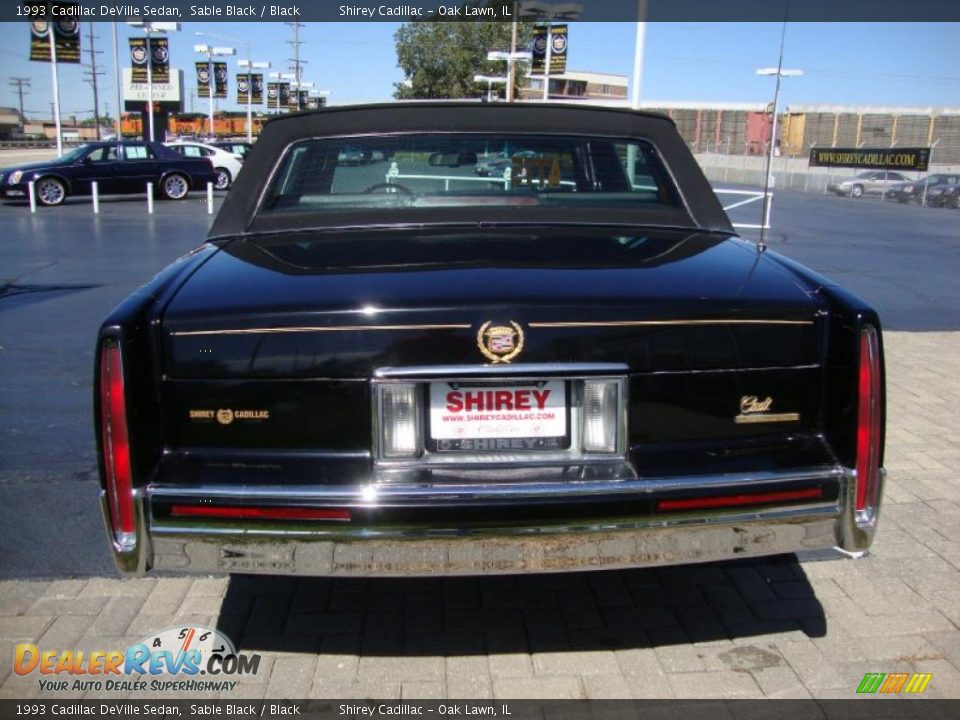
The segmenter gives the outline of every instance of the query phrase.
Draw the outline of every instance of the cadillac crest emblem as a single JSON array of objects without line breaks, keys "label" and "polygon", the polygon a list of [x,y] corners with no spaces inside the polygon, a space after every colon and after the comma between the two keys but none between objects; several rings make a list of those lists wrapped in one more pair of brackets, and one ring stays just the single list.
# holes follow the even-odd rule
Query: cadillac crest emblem
[{"label": "cadillac crest emblem", "polygon": [[494,364],[509,363],[523,350],[524,342],[524,332],[518,323],[509,320],[509,325],[493,325],[492,321],[488,321],[482,324],[477,335],[477,345],[482,354]]}]

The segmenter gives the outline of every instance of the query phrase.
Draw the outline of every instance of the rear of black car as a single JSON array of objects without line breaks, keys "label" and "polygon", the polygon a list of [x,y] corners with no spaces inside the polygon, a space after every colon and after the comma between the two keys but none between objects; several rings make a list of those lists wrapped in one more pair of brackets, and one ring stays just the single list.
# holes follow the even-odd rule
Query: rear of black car
[{"label": "rear of black car", "polygon": [[[693,562],[839,546],[854,553],[870,546],[882,490],[883,368],[878,319],[863,303],[802,267],[737,239],[669,120],[632,113],[557,108],[461,108],[446,106],[394,109],[393,130],[415,140],[368,140],[373,191],[354,189],[335,161],[343,144],[362,145],[384,120],[371,110],[355,110],[270,124],[247,163],[272,162],[265,186],[235,187],[212,231],[213,240],[115,311],[100,333],[97,393],[105,518],[119,567],[131,573],[161,566],[194,570],[337,575],[450,574],[563,570]],[[528,151],[495,186],[473,172],[483,151],[508,155],[520,145]],[[430,153],[422,138],[444,135]],[[452,133],[474,133],[458,145]]]}]

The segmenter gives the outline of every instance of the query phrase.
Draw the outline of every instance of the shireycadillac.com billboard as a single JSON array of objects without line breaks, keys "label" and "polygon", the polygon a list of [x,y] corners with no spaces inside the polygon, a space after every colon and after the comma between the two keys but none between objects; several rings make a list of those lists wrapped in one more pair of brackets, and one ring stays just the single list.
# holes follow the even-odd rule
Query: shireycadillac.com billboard
[{"label": "shireycadillac.com billboard", "polygon": [[810,167],[839,167],[882,170],[906,170],[927,171],[929,162],[930,148],[923,147],[903,148],[812,148],[809,163]]}]

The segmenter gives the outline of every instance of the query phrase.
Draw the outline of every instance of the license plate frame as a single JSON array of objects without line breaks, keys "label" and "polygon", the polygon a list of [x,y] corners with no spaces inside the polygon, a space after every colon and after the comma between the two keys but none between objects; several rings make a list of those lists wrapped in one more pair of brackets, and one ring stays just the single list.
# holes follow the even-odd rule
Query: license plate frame
[{"label": "license plate frame", "polygon": [[[426,383],[425,442],[428,452],[446,455],[522,453],[535,454],[570,450],[572,432],[571,411],[573,400],[570,380],[541,378],[494,381],[458,380],[439,380]],[[502,416],[485,420],[463,420],[451,422],[443,417],[463,415],[468,412],[465,407],[454,412],[448,410],[447,401],[449,392],[460,393],[459,400],[464,407],[468,399],[465,393],[472,393],[472,415]],[[511,403],[517,403],[521,408],[506,407],[506,396],[494,393],[511,393]],[[548,412],[552,417],[524,417],[528,415],[545,416]],[[486,408],[487,402],[493,402],[494,408]],[[507,420],[503,415],[521,417]],[[548,390],[550,394],[544,399],[543,393]],[[523,407],[529,402],[530,408]]]}]

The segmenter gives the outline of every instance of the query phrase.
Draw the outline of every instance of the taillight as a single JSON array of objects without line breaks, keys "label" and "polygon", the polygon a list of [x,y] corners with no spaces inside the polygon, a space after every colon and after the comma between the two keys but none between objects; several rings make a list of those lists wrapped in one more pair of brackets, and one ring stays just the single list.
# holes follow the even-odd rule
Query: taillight
[{"label": "taillight", "polygon": [[100,362],[100,389],[101,431],[106,491],[111,526],[115,541],[121,547],[130,547],[135,541],[135,527],[130,449],[125,398],[122,359],[119,344],[116,340],[106,339],[101,347]]},{"label": "taillight", "polygon": [[875,328],[867,327],[861,330],[859,348],[857,437],[856,454],[856,477],[855,510],[860,512],[876,507],[879,482],[879,464],[881,433],[881,412],[880,363],[878,337]]}]

